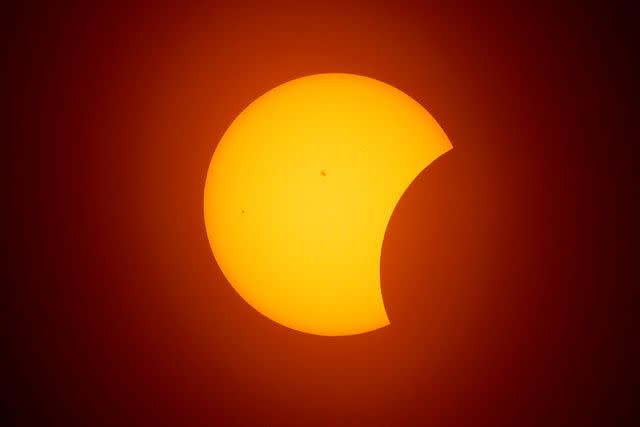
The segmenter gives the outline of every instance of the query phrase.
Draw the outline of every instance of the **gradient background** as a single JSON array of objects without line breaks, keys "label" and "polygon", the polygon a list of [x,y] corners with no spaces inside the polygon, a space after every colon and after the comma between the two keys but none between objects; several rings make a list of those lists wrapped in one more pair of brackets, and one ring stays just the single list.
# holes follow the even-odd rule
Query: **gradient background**
[{"label": "gradient background", "polygon": [[[10,379],[7,385],[10,421],[19,425],[586,425],[621,425],[630,396],[625,388],[632,326],[621,291],[633,283],[623,265],[632,255],[623,202],[637,198],[632,169],[631,80],[638,76],[631,65],[632,12],[617,7],[442,5],[402,2],[340,2],[263,3],[211,2],[94,7],[39,3],[6,12],[5,39],[12,64],[7,84],[11,138],[10,187],[16,189],[15,218],[8,226],[10,256],[6,292]],[[321,338],[285,329],[256,313],[227,284],[211,254],[203,223],[203,185],[211,156],[226,127],[247,104],[270,88],[296,77],[323,72],[349,72],[376,78],[405,91],[432,112],[454,144],[454,150],[437,160],[412,184],[394,212],[384,243],[381,272],[383,291],[392,326],[371,333],[347,338]]]}]

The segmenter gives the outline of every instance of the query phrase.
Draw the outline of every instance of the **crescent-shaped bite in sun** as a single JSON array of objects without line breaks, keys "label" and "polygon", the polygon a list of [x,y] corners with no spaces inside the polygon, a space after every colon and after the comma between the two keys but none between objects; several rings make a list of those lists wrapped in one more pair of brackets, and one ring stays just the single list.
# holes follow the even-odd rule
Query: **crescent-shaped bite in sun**
[{"label": "crescent-shaped bite in sun", "polygon": [[371,331],[389,324],[380,289],[380,256],[387,224],[399,199],[417,175],[434,160],[452,147],[444,131],[423,107],[400,90],[374,79],[350,74],[331,73],[308,76],[285,83],[259,97],[237,116],[220,141],[212,158],[205,183],[204,212],[207,235],[217,263],[232,286],[255,309],[272,320],[295,330],[321,335],[349,335]]}]

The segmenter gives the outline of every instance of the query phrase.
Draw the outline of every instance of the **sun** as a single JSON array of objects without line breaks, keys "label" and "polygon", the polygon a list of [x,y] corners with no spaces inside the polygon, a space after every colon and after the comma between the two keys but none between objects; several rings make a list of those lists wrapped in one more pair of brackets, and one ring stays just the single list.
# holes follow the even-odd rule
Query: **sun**
[{"label": "sun", "polygon": [[418,103],[400,90],[374,79],[351,74],[332,73],[312,75],[293,80],[276,87],[258,98],[242,111],[228,128],[213,154],[207,175],[204,194],[204,216],[207,233],[214,256],[224,275],[239,295],[260,313],[280,324],[299,331],[320,335],[350,335],[374,330],[389,324],[380,289],[380,256],[386,227],[398,200],[417,175],[434,160],[453,147],[445,133],[432,116]]}]

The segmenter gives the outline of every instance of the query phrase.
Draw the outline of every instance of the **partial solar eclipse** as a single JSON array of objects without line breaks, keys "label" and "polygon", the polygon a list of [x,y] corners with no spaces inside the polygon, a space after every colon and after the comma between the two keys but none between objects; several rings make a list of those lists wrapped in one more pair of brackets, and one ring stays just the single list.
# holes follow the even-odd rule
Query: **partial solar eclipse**
[{"label": "partial solar eclipse", "polygon": [[307,76],[284,83],[259,97],[241,112],[228,128],[213,154],[206,179],[204,195],[204,215],[207,234],[216,261],[233,288],[256,310],[272,320],[292,329],[312,334],[332,336],[359,334],[389,325],[382,297],[380,283],[380,257],[386,227],[396,205],[403,193],[422,170],[452,147],[448,137],[432,116],[418,103],[400,90],[377,80],[352,74],[331,73]]}]

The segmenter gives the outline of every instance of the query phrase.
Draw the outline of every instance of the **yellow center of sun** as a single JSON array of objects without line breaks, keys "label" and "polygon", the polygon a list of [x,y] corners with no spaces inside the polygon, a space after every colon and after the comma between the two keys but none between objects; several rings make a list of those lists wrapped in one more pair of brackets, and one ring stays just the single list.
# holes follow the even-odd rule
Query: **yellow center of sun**
[{"label": "yellow center of sun", "polygon": [[205,185],[204,209],[206,230],[216,260],[232,287],[255,309],[272,320],[295,330],[321,335],[347,335],[367,332],[389,324],[381,294],[379,273],[382,244],[389,219],[401,195],[423,169],[452,146],[443,130],[426,110],[406,94],[382,82],[362,76],[335,73],[314,75],[290,81],[271,90],[254,101],[233,121],[217,147],[211,161]]}]

